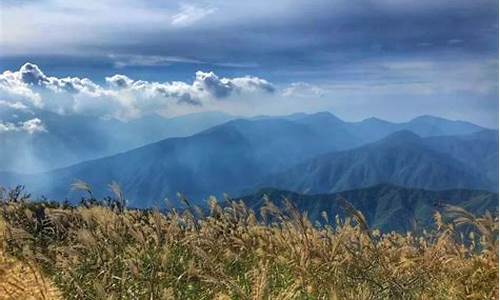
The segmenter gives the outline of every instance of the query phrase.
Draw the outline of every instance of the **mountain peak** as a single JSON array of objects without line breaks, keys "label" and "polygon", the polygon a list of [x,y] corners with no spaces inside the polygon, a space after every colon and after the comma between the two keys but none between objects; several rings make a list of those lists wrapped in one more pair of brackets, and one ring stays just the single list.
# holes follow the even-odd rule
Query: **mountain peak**
[{"label": "mountain peak", "polygon": [[305,121],[309,121],[313,120],[317,122],[326,122],[324,121],[339,123],[344,123],[344,121],[339,118],[332,113],[327,111],[322,111],[324,112],[317,112],[306,116],[299,120]]},{"label": "mountain peak", "polygon": [[321,117],[325,117],[334,118],[338,119],[339,118],[332,113],[328,111],[323,111],[321,112],[317,112],[310,115],[312,116]]},{"label": "mountain peak", "polygon": [[357,122],[360,123],[379,124],[392,124],[391,122],[375,117],[368,117],[370,118],[362,119],[364,120]]},{"label": "mountain peak", "polygon": [[480,126],[467,121],[459,120],[454,120],[436,116],[430,115],[421,115],[410,120],[408,123],[415,123],[422,122],[434,124],[444,123],[459,124],[463,125],[464,126],[468,126],[473,127],[477,129],[485,129]]},{"label": "mountain peak", "polygon": [[376,117],[370,117],[362,120],[363,121],[384,121]]},{"label": "mountain peak", "polygon": [[466,121],[453,120],[449,120],[444,118],[433,116],[428,115],[424,115],[413,119],[406,123],[404,123],[405,129],[409,129],[417,133],[422,136],[430,136],[451,135],[464,134],[476,132],[485,129],[482,127]]}]

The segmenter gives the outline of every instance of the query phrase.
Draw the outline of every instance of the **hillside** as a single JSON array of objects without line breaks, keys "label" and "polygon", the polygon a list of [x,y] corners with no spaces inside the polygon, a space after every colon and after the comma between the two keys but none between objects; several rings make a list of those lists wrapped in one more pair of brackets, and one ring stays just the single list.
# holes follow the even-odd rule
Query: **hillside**
[{"label": "hillside", "polygon": [[493,183],[498,183],[499,165],[498,156],[499,158],[499,134],[498,130],[483,130],[481,131],[469,134],[452,136],[443,136],[429,137],[424,139],[425,145],[436,151],[445,153],[474,169],[485,173],[486,177]]},{"label": "hillside", "polygon": [[401,232],[414,231],[418,228],[427,228],[432,225],[432,215],[444,205],[453,205],[462,207],[475,214],[483,214],[488,210],[493,213],[498,211],[498,194],[485,191],[460,189],[437,191],[409,188],[386,184],[380,184],[375,186],[329,194],[323,194],[307,195],[271,188],[260,189],[257,193],[237,198],[242,200],[250,207],[258,211],[264,204],[266,198],[282,208],[282,199],[289,199],[300,211],[306,212],[310,220],[324,222],[321,216],[322,212],[326,212],[332,222],[334,216],[345,217],[344,211],[340,199],[346,200],[359,210],[363,212],[370,226],[388,232],[395,230]]},{"label": "hillside", "polygon": [[[496,190],[496,183],[484,175],[494,173],[497,167],[484,165],[483,161],[485,156],[478,153],[477,156],[470,154],[466,155],[470,145],[469,139],[458,137],[437,138],[429,141],[409,131],[400,131],[374,143],[350,150],[329,153],[312,159],[262,180],[261,186],[270,186],[302,193],[328,193],[364,187],[384,183],[389,183],[402,186],[423,188],[437,190],[455,188],[472,188]],[[495,153],[493,149],[483,148],[477,140],[471,139],[477,143],[476,147],[488,153]],[[477,168],[481,164],[484,169]]]},{"label": "hillside", "polygon": [[[254,211],[237,202],[221,204],[212,199],[206,214],[190,208],[179,210],[141,210],[117,208],[113,199],[107,204],[89,203],[74,208],[59,202],[31,202],[29,197],[0,193],[0,227],[0,260],[0,267],[10,273],[0,272],[0,298],[7,299],[157,299],[430,299],[498,299],[498,217],[494,214],[475,215],[459,207],[447,207],[436,213],[433,226],[424,231],[396,232],[368,229],[362,215],[365,211],[348,213],[345,218],[328,214],[329,224],[317,224],[293,207],[277,208],[267,204],[259,211]],[[389,189],[403,197],[427,195],[427,191],[410,191],[394,187],[375,187],[361,191],[345,192],[344,196],[365,197],[367,205],[357,209],[369,208],[379,190]],[[474,202],[483,196],[486,203],[492,202],[489,196],[476,192],[452,191],[441,196],[469,195]],[[394,198],[394,217],[400,209],[399,218],[403,223],[408,216],[398,206],[398,198],[388,197],[383,203],[388,204]],[[307,203],[308,196],[294,203]],[[386,208],[380,205],[377,212]],[[38,292],[43,295],[29,295]]]}]

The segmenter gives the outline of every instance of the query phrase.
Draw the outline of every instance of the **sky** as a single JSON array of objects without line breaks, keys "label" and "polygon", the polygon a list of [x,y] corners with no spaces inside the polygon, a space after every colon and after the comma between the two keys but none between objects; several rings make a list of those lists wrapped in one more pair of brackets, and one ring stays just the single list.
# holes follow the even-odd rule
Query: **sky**
[{"label": "sky", "polygon": [[193,112],[218,110],[238,115],[277,115],[298,112],[330,111],[347,120],[358,120],[374,116],[393,121],[404,121],[419,115],[428,114],[469,121],[492,128],[498,128],[498,1],[492,0],[375,0],[186,1],[140,1],[124,0],[76,1],[52,0],[0,0],[0,107],[27,109],[35,107],[63,114],[82,114],[127,120],[143,117],[151,113],[172,116]]}]

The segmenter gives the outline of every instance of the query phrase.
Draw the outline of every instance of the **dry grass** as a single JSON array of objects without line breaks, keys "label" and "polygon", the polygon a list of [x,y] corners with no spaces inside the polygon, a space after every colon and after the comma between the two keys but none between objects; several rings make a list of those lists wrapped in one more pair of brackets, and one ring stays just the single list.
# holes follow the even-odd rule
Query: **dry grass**
[{"label": "dry grass", "polygon": [[33,300],[49,300],[62,299],[58,290],[48,278],[40,272],[38,268],[32,264],[26,261],[21,261],[5,253],[4,248],[4,241],[6,241],[4,234],[6,231],[6,226],[0,218],[0,300],[16,300],[20,299]]},{"label": "dry grass", "polygon": [[269,202],[258,214],[250,210],[242,203],[234,202],[221,205],[211,198],[207,214],[194,206],[181,212],[173,210],[168,212],[127,210],[120,206],[87,204],[75,208],[41,203],[30,203],[27,199],[13,200],[5,195],[1,212],[6,224],[3,238],[7,251],[22,260],[31,261],[54,281],[67,299],[498,299],[498,218],[488,215],[476,217],[457,207],[449,207],[444,215],[435,213],[436,228],[418,234],[381,233],[366,226],[363,215],[353,207],[345,204],[352,217],[345,220],[334,218],[321,226],[315,226],[289,202],[283,211]]}]

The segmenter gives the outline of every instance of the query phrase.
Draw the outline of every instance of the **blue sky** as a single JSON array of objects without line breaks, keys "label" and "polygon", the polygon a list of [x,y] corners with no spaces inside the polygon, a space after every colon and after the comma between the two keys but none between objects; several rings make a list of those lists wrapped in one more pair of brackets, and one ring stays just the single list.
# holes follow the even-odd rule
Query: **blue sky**
[{"label": "blue sky", "polygon": [[[58,0],[20,1],[2,0],[0,21],[0,71],[18,71],[25,62],[33,62],[46,76],[86,78],[108,91],[106,78],[118,74],[151,83],[180,82],[196,87],[196,71],[213,72],[220,78],[230,79],[218,85],[236,90],[222,101],[198,101],[196,105],[179,107],[154,96],[133,104],[133,110],[125,112],[124,108],[132,105],[123,99],[113,99],[105,109],[78,110],[73,103],[71,112],[116,115],[126,119],[157,111],[164,115],[173,115],[207,109],[245,115],[260,114],[278,114],[302,111],[329,110],[348,120],[355,120],[373,116],[400,121],[422,114],[433,114],[455,119],[466,119],[490,127],[498,126],[498,1],[489,0],[419,1],[400,0],[356,1],[351,0],[307,1],[286,0],[274,1],[149,1],[111,0],[78,2]],[[252,89],[249,81],[237,80],[246,76],[261,79],[273,86],[273,91]],[[5,92],[4,101],[16,101],[10,92]],[[55,103],[43,104],[50,109],[61,110]],[[204,87],[210,92],[209,81],[203,81]],[[60,97],[42,92],[42,97]],[[142,99],[136,88],[133,96]],[[119,109],[121,114],[114,114],[112,109]]]}]

